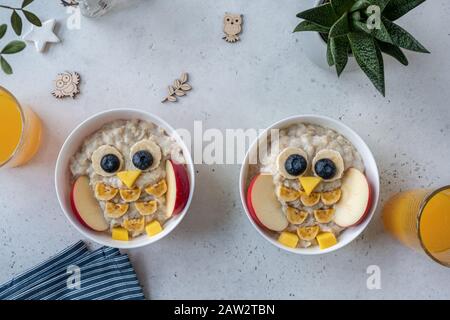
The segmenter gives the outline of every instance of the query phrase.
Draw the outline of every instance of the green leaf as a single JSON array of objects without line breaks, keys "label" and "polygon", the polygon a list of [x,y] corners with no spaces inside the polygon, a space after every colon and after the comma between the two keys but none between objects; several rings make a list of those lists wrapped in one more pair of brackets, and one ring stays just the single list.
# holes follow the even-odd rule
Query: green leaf
[{"label": "green leaf", "polygon": [[380,29],[369,29],[367,25],[367,23],[358,21],[352,21],[352,25],[355,30],[358,30],[366,33],[381,41],[385,42],[390,43],[392,44],[392,40],[386,28],[382,22],[380,22]]},{"label": "green leaf", "polygon": [[328,3],[306,10],[297,14],[297,17],[310,21],[325,27],[331,27],[338,18],[335,13],[330,3]]},{"label": "green leaf", "polygon": [[41,20],[33,13],[29,11],[23,10],[23,13],[28,21],[34,25],[40,27],[42,26]]},{"label": "green leaf", "polygon": [[391,0],[388,5],[387,5],[383,15],[388,19],[392,21],[396,20],[404,15],[424,2],[426,1],[424,0]]},{"label": "green leaf", "polygon": [[358,11],[366,8],[371,5],[368,1],[369,0],[359,0],[354,3],[354,5],[350,8],[350,12]]},{"label": "green leaf", "polygon": [[329,40],[329,43],[327,45],[327,62],[330,67],[334,65],[334,61],[331,51],[331,44]]},{"label": "green leaf", "polygon": [[389,0],[367,0],[371,5],[375,5],[379,7],[380,7],[380,12],[383,12],[385,8],[388,4],[391,1]]},{"label": "green leaf", "polygon": [[12,54],[17,53],[23,50],[26,46],[25,42],[16,40],[15,40],[13,41],[12,41],[5,46],[0,53],[3,54]]},{"label": "green leaf", "polygon": [[380,21],[380,29],[378,29],[376,28],[372,30],[372,35],[377,39],[384,42],[391,43],[392,45],[392,40],[390,35],[386,28],[386,27],[382,21]]},{"label": "green leaf", "polygon": [[331,4],[337,16],[340,16],[347,12],[351,8],[355,1],[356,0],[330,0]]},{"label": "green leaf", "polygon": [[351,19],[354,21],[360,21],[362,17],[361,18],[361,13],[360,11],[356,11],[352,13]]},{"label": "green leaf", "polygon": [[336,37],[345,35],[350,32],[350,29],[348,19],[348,14],[344,13],[338,21],[334,24],[330,30],[329,37]]},{"label": "green leaf", "polygon": [[4,73],[9,75],[13,73],[12,69],[10,65],[4,58],[0,56],[0,63],[1,67],[4,72]]},{"label": "green leaf", "polygon": [[399,47],[396,46],[391,44],[382,42],[377,43],[381,51],[393,57],[401,63],[406,66],[409,64],[407,58]]},{"label": "green leaf", "polygon": [[13,10],[11,17],[11,24],[14,31],[18,36],[20,36],[22,32],[22,20],[21,18],[16,11],[17,10]]},{"label": "green leaf", "polygon": [[329,28],[317,24],[313,22],[307,21],[302,21],[294,30],[293,32],[312,31],[314,31],[323,33],[327,33],[329,32]]},{"label": "green leaf", "polygon": [[381,52],[372,37],[363,33],[354,32],[347,35],[354,56],[358,64],[380,93],[385,96],[384,65]]},{"label": "green leaf", "polygon": [[2,24],[1,26],[0,24],[0,39],[2,39],[5,34],[7,30],[7,26],[6,24]]},{"label": "green leaf", "polygon": [[382,16],[382,21],[390,35],[392,40],[392,43],[402,48],[407,49],[413,51],[424,53],[431,53],[411,35],[405,30],[396,24],[383,17]]},{"label": "green leaf", "polygon": [[21,8],[24,8],[33,2],[35,0],[24,0],[22,4]]},{"label": "green leaf", "polygon": [[371,35],[372,30],[370,30],[365,22],[358,21],[356,20],[352,20],[352,26],[355,30],[364,32]]},{"label": "green leaf", "polygon": [[330,39],[330,45],[332,57],[336,67],[337,74],[339,77],[347,64],[348,60],[349,48],[349,42],[347,37],[345,36],[341,36],[339,37],[335,37]]}]

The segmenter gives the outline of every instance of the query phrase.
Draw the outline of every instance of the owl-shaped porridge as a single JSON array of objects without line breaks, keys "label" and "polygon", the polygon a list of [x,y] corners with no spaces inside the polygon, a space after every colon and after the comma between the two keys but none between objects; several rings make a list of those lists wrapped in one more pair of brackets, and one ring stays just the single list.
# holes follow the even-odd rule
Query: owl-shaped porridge
[{"label": "owl-shaped porridge", "polygon": [[57,98],[71,97],[74,98],[79,93],[80,75],[75,72],[63,72],[65,73],[58,74],[55,83],[55,90],[51,93]]},{"label": "owl-shaped porridge", "polygon": [[226,35],[222,38],[228,42],[232,43],[236,42],[240,40],[239,34],[241,33],[242,29],[242,15],[236,14],[226,14],[224,18],[224,32]]},{"label": "owl-shaped porridge", "polygon": [[354,193],[354,188],[358,188],[359,184],[352,183],[355,175],[365,181],[363,162],[358,152],[348,140],[334,131],[319,126],[307,124],[298,124],[282,130],[278,139],[270,142],[270,154],[263,160],[259,170],[260,174],[254,177],[249,187],[248,203],[259,224],[272,231],[279,232],[279,242],[286,246],[294,248],[298,247],[303,248],[318,245],[323,249],[336,244],[338,236],[347,226],[348,217],[341,218],[341,212],[345,213],[346,207]]},{"label": "owl-shaped porridge", "polygon": [[135,237],[145,232],[148,225],[161,229],[165,221],[171,218],[174,210],[169,211],[168,201],[166,197],[170,184],[168,168],[168,163],[176,163],[184,167],[185,160],[181,148],[174,139],[167,135],[163,129],[151,123],[138,120],[121,120],[110,123],[85,140],[84,144],[71,160],[71,170],[74,177],[87,177],[92,192],[101,209],[109,231],[115,240],[128,240],[128,234]]}]

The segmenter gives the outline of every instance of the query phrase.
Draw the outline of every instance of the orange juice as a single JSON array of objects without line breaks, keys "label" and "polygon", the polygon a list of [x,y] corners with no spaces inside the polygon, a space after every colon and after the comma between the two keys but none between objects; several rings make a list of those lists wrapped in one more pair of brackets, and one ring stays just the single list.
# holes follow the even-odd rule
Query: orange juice
[{"label": "orange juice", "polygon": [[41,122],[37,115],[29,108],[22,108],[12,94],[0,86],[0,167],[14,167],[22,165],[29,161],[35,154],[39,148],[40,144],[42,127]]},{"label": "orange juice", "polygon": [[398,194],[391,198],[386,204],[383,210],[383,220],[385,228],[401,242],[405,245],[422,252],[424,252],[437,262],[450,267],[450,186],[433,191],[422,189],[405,191]]}]

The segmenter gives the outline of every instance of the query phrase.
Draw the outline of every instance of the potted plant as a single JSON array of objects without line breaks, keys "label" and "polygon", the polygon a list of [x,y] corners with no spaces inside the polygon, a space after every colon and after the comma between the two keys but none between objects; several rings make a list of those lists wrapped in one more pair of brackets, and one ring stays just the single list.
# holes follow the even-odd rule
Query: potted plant
[{"label": "potted plant", "polygon": [[426,0],[321,0],[316,7],[298,13],[297,18],[305,19],[295,28],[294,32],[312,31],[320,35],[325,48],[324,53],[322,60],[327,62],[328,66],[334,66],[339,77],[349,62],[349,57],[353,57],[356,62],[380,93],[385,97],[385,86],[383,53],[390,55],[404,65],[408,65],[408,61],[401,48],[426,54],[430,52],[411,35],[397,24],[394,21],[401,17],[425,1]]}]

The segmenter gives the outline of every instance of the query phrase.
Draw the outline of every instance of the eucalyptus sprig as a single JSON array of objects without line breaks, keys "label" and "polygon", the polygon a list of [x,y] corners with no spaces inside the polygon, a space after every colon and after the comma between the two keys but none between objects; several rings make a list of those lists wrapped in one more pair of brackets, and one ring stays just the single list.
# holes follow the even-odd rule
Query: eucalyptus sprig
[{"label": "eucalyptus sprig", "polygon": [[[10,21],[11,21],[11,26],[14,31],[16,35],[21,36],[23,27],[23,22],[22,18],[19,14],[19,12],[32,24],[36,26],[41,27],[42,25],[41,21],[35,14],[28,10],[28,6],[35,0],[23,0],[20,7],[14,7],[6,5],[0,5],[0,9],[12,10]],[[5,58],[4,55],[9,55],[17,53],[23,50],[26,46],[25,42],[18,40],[14,40],[5,45],[0,52],[0,65],[4,73],[9,75],[13,73],[12,67]],[[8,28],[7,24],[2,24],[0,27],[0,39],[2,39],[6,33]]]},{"label": "eucalyptus sprig", "polygon": [[33,13],[26,8],[35,0],[23,0],[21,7],[15,7],[4,5],[0,5],[0,8],[6,9],[12,11],[10,21],[11,21],[11,25],[15,33],[19,36],[22,34],[23,24],[22,18],[19,14],[19,12],[22,13],[25,18],[32,24],[36,26],[41,27],[42,23],[40,19]]},{"label": "eucalyptus sprig", "polygon": [[[23,50],[26,46],[25,42],[17,40],[16,40],[9,42],[0,52],[0,64],[3,71],[7,74],[11,74],[13,73],[12,68],[5,58],[4,59],[4,55],[8,55],[17,53]],[[2,24],[1,26],[0,24],[0,38],[1,40],[4,36],[7,30],[7,26],[6,24]]]},{"label": "eucalyptus sprig", "polygon": [[430,53],[427,49],[405,30],[393,22],[426,1],[424,0],[325,0],[322,4],[314,8],[299,13],[296,17],[305,19],[295,28],[294,32],[307,31],[315,31],[323,35],[327,42],[327,61],[330,66],[335,65],[338,77],[346,66],[350,54],[352,54],[358,64],[380,93],[384,96],[385,92],[384,66],[382,52],[396,58],[402,65],[408,65],[408,61],[402,49],[423,53]]}]

